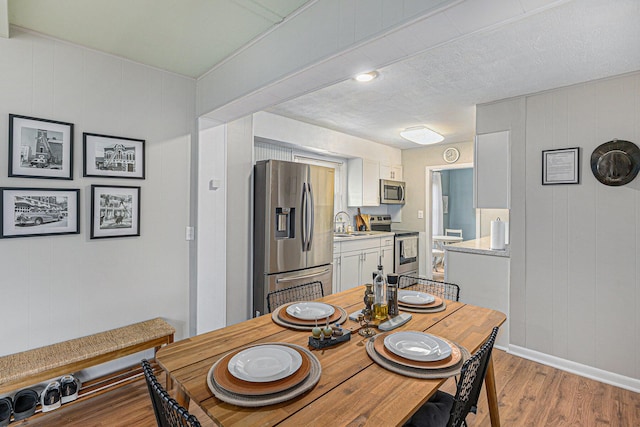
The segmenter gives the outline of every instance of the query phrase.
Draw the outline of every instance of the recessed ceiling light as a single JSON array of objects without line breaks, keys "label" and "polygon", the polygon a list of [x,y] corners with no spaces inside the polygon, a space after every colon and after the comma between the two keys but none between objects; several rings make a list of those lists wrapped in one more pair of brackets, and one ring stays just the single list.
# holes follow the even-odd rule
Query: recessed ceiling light
[{"label": "recessed ceiling light", "polygon": [[377,71],[370,71],[372,72],[363,73],[356,75],[355,78],[358,82],[369,82],[373,80],[379,76],[377,75],[379,75]]},{"label": "recessed ceiling light", "polygon": [[418,126],[414,127],[408,128],[400,132],[401,137],[415,143],[423,145],[432,144],[440,142],[444,140],[444,137],[436,132],[424,126]]}]

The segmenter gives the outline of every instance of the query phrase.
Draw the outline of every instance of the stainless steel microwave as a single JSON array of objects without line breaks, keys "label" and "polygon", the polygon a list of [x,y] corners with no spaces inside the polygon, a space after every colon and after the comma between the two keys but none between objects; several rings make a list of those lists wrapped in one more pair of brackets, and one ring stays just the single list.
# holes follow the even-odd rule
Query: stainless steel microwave
[{"label": "stainless steel microwave", "polygon": [[380,204],[405,204],[405,182],[398,181],[386,180],[380,179]]}]

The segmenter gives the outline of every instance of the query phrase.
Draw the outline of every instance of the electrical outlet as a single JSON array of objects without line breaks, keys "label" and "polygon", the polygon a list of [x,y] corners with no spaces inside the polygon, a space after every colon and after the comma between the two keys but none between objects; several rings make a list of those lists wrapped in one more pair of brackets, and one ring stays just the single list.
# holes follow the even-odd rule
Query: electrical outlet
[{"label": "electrical outlet", "polygon": [[418,219],[423,219],[424,217],[424,211],[422,210],[418,210]]}]

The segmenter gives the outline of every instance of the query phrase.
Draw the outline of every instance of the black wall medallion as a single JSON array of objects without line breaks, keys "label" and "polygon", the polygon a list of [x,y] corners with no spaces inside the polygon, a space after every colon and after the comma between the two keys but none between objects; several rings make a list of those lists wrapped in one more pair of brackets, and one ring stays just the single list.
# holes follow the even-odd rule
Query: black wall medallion
[{"label": "black wall medallion", "polygon": [[614,139],[599,146],[594,150],[591,156],[591,169],[596,179],[602,183],[609,186],[619,186],[624,185],[632,181],[637,175],[640,170],[640,148],[630,141]]}]

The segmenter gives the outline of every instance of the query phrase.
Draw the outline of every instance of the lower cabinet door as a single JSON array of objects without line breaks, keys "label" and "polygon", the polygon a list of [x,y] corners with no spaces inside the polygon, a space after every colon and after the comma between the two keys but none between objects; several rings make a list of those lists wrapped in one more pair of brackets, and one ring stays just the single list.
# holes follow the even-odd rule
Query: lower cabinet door
[{"label": "lower cabinet door", "polygon": [[381,250],[382,262],[384,274],[386,275],[394,272],[394,250],[393,246],[389,247],[382,247]]},{"label": "lower cabinet door", "polygon": [[361,274],[359,286],[367,283],[373,283],[373,272],[376,272],[379,260],[380,254],[380,248],[374,248],[363,251],[363,257]]},{"label": "lower cabinet door", "polygon": [[332,292],[335,293],[342,291],[340,281],[341,283],[341,259],[340,254],[334,254],[333,263],[333,287]]},{"label": "lower cabinet door", "polygon": [[340,292],[361,285],[360,280],[361,251],[356,251],[352,252],[343,252],[340,256]]}]

